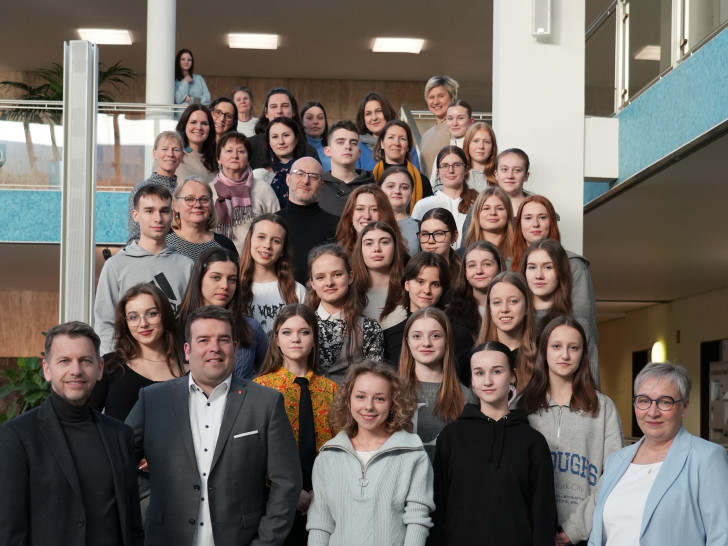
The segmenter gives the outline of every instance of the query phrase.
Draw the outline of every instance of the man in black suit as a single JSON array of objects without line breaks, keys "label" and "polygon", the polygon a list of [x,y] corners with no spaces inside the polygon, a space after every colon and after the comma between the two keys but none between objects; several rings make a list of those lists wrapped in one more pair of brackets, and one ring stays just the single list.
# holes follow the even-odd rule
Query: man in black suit
[{"label": "man in black suit", "polygon": [[129,427],[92,409],[87,403],[95,384],[102,377],[103,361],[99,356],[100,340],[91,327],[81,322],[71,322],[51,327],[46,338],[43,371],[52,388],[51,395],[41,406],[14,419],[0,427],[0,544],[9,545],[86,545],[127,546],[143,544],[136,469],[134,462],[132,432]]},{"label": "man in black suit", "polygon": [[133,427],[137,460],[146,457],[150,476],[151,494],[145,522],[146,544],[153,545],[216,545],[281,545],[291,528],[302,485],[302,479],[296,443],[279,392],[233,376],[236,347],[232,314],[224,308],[208,306],[197,309],[189,315],[185,329],[185,353],[190,365],[189,376],[150,386],[140,391],[139,399],[125,422]]}]

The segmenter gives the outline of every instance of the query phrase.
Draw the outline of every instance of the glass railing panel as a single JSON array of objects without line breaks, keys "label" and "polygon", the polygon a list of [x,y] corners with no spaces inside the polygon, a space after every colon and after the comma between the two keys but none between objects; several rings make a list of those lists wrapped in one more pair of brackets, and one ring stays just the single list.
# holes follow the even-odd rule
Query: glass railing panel
[{"label": "glass railing panel", "polygon": [[628,64],[629,78],[628,91],[630,99],[660,75],[671,67],[672,27],[672,7],[670,1],[662,0],[639,0],[629,2],[629,33]]},{"label": "glass railing panel", "polygon": [[615,102],[615,69],[616,17],[616,12],[613,7],[601,17],[587,32],[585,48],[585,114],[592,116],[609,116],[614,112]]},{"label": "glass railing panel", "polygon": [[[0,105],[0,189],[59,189],[61,184],[64,129],[61,123],[62,103],[1,100]],[[156,136],[161,130],[175,130],[180,107],[137,104],[103,103],[99,105],[97,123],[97,188],[103,190],[127,190],[148,176],[152,167],[152,147]]]},{"label": "glass railing panel", "polygon": [[685,55],[698,48],[716,33],[728,25],[728,2],[725,0],[685,0],[686,4],[685,9],[685,22],[687,42],[683,51]]}]

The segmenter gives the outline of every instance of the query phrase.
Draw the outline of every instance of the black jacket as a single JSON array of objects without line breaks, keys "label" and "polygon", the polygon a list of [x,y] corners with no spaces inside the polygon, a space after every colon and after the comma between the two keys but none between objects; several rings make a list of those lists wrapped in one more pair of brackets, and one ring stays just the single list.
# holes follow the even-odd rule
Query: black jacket
[{"label": "black jacket", "polygon": [[438,437],[434,466],[434,497],[436,510],[432,515],[434,524],[428,545],[447,545],[478,544],[484,546],[553,546],[557,529],[557,523],[552,462],[547,442],[541,434],[530,427],[525,412],[515,409],[498,421],[485,416],[476,405],[467,404],[459,418],[445,427]]}]

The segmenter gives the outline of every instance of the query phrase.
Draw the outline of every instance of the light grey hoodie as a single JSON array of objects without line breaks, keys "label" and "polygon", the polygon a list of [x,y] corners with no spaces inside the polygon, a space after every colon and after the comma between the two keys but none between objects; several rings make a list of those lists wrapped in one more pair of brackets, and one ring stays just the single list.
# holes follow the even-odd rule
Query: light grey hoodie
[{"label": "light grey hoodie", "polygon": [[137,242],[133,242],[124,248],[106,262],[101,272],[97,288],[94,309],[94,327],[101,340],[101,355],[114,351],[114,316],[116,304],[128,289],[139,283],[152,283],[163,291],[175,310],[180,303],[187,287],[193,263],[189,258],[176,251],[174,246],[168,246],[155,255],[139,246]]},{"label": "light grey hoodie", "polygon": [[620,418],[612,400],[598,391],[599,411],[595,417],[581,412],[572,412],[568,406],[559,406],[549,397],[549,411],[542,410],[528,416],[529,424],[543,435],[548,442],[553,464],[558,522],[573,544],[588,540],[591,531],[593,514],[598,492],[598,485],[608,457],[613,452],[623,447],[623,436]]}]

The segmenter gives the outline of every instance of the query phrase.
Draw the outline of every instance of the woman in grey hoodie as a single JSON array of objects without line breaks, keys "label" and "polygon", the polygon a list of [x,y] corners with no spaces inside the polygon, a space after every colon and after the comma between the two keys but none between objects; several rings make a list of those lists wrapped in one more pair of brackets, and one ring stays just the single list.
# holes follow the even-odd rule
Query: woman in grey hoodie
[{"label": "woman in grey hoodie", "polygon": [[590,371],[586,335],[579,321],[571,316],[559,316],[550,321],[543,330],[531,381],[524,391],[517,405],[526,411],[531,426],[543,434],[549,445],[553,465],[559,528],[556,538],[556,545],[581,544],[589,538],[599,482],[608,456],[623,446],[623,434],[617,410],[612,400],[598,391]]}]

